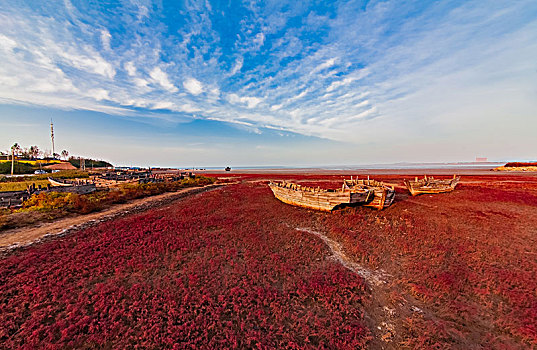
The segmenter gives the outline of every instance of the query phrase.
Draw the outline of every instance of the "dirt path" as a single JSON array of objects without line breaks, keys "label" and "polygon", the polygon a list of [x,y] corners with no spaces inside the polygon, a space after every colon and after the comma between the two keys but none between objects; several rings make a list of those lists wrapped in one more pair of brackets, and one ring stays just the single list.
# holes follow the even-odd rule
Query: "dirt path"
[{"label": "dirt path", "polygon": [[50,236],[56,236],[68,233],[69,231],[89,226],[123,215],[135,212],[146,210],[150,208],[163,205],[175,200],[191,195],[214,189],[223,186],[222,184],[214,184],[203,187],[194,187],[185,189],[175,192],[170,192],[148,197],[137,199],[124,204],[117,204],[102,211],[83,215],[78,215],[59,219],[49,223],[43,223],[39,225],[9,230],[0,233],[0,252],[8,251],[20,247],[30,245]]},{"label": "dirt path", "polygon": [[350,260],[343,251],[341,245],[337,242],[329,238],[320,232],[305,228],[300,228],[300,227],[295,230],[313,234],[322,239],[325,244],[329,247],[335,259],[342,265],[349,270],[361,276],[370,284],[377,286],[387,283],[388,279],[392,276],[381,270],[374,271],[366,268]]},{"label": "dirt path", "polygon": [[390,293],[395,290],[403,292],[392,283],[393,276],[381,269],[377,270],[371,270],[351,260],[345,253],[340,243],[331,239],[321,232],[308,228],[296,227],[297,231],[304,232],[315,235],[323,241],[328,247],[332,254],[332,258],[349,270],[365,279],[371,291],[371,304],[368,308],[368,314],[367,318],[372,326],[371,329],[375,336],[370,346],[376,349],[397,349],[401,340],[402,326],[402,320],[414,313],[418,313],[429,319],[437,318],[415,299],[408,295],[402,295],[402,298],[395,304],[390,301]]}]

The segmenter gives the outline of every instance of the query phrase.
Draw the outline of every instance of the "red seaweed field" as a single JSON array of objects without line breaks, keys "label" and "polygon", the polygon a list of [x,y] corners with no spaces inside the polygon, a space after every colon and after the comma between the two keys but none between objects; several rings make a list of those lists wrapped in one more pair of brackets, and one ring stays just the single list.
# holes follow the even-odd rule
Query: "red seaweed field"
[{"label": "red seaweed field", "polygon": [[374,177],[398,186],[395,204],[381,212],[360,206],[326,214],[292,206],[276,201],[267,185],[268,179],[286,179],[312,185],[337,188],[343,176],[309,175],[248,174],[234,177],[240,182],[171,203],[164,207],[122,217],[0,256],[0,343],[2,348],[222,348],[340,348],[476,349],[483,348],[521,349],[537,347],[537,176],[465,176],[453,193],[412,197],[401,185],[402,176],[390,175]]}]

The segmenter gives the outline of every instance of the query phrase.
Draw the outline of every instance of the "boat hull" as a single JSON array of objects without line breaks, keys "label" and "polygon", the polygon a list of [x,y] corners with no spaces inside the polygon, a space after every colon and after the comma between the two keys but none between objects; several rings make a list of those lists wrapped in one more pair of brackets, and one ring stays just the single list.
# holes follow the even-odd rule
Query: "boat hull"
[{"label": "boat hull", "polygon": [[335,191],[321,190],[305,190],[294,184],[284,184],[270,183],[269,185],[275,197],[281,201],[288,204],[316,210],[329,211],[352,205],[364,204],[370,199],[372,195],[371,191],[333,190]]},{"label": "boat hull", "polygon": [[365,206],[374,208],[380,210],[390,206],[393,202],[395,198],[395,191],[393,187],[390,188],[383,183],[372,179],[367,179],[358,180],[357,178],[353,180],[351,176],[351,180],[344,180],[344,184],[351,189],[369,189],[373,191],[374,195],[373,199],[369,202],[363,205]]},{"label": "boat hull", "polygon": [[57,186],[68,187],[73,186],[73,184],[60,182],[49,177],[48,180],[51,184],[53,186]]},{"label": "boat hull", "polygon": [[404,180],[404,182],[411,195],[414,196],[421,194],[434,194],[450,192],[454,190],[460,179],[460,177],[455,177],[455,175],[453,179],[445,180],[438,180],[430,178],[426,178],[419,180],[416,179],[415,181]]},{"label": "boat hull", "polygon": [[384,208],[389,207],[393,202],[395,198],[395,190],[388,188],[379,187],[374,189],[374,199],[370,202],[364,205],[365,206],[372,207],[381,210]]}]

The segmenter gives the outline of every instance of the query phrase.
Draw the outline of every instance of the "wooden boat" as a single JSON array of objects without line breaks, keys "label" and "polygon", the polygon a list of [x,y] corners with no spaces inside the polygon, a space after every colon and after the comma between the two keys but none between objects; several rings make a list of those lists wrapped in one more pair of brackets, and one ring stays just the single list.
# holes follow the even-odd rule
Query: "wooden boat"
[{"label": "wooden boat", "polygon": [[363,205],[365,206],[372,207],[381,210],[391,205],[395,198],[395,191],[394,187],[388,187],[382,182],[370,179],[363,179],[359,180],[357,177],[353,180],[352,176],[350,180],[344,180],[345,185],[352,189],[358,188],[369,189],[374,190],[374,196],[373,200]]},{"label": "wooden boat", "polygon": [[64,182],[60,180],[56,179],[55,179],[48,177],[48,181],[50,182],[52,186],[62,186],[66,187],[69,186],[73,186],[73,184],[71,183]]},{"label": "wooden boat", "polygon": [[423,179],[419,179],[416,177],[414,181],[404,180],[405,185],[413,196],[420,194],[433,194],[453,191],[460,180],[460,176],[454,175],[452,179],[435,179],[432,177],[428,177],[425,175]]},{"label": "wooden boat", "polygon": [[364,204],[372,200],[374,194],[372,189],[359,188],[351,189],[343,184],[342,189],[325,189],[309,187],[283,181],[284,182],[270,182],[269,186],[276,198],[285,203],[289,204],[317,210],[330,211],[351,205]]}]

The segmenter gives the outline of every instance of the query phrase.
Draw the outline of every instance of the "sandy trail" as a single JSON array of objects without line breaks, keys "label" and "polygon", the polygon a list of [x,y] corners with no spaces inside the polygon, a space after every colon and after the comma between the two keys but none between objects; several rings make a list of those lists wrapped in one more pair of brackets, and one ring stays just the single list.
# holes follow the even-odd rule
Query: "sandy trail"
[{"label": "sandy trail", "polygon": [[52,222],[39,224],[40,225],[7,230],[0,233],[0,252],[7,251],[20,247],[29,245],[38,242],[40,239],[51,236],[55,236],[66,233],[71,230],[77,229],[88,226],[123,215],[134,212],[146,210],[150,208],[162,205],[174,200],[220,187],[225,185],[219,184],[207,185],[209,186],[188,188],[175,192],[170,192],[148,197],[133,200],[127,203],[121,204],[116,204],[104,210],[98,212],[59,219]]},{"label": "sandy trail", "polygon": [[367,268],[351,260],[345,253],[341,244],[331,239],[321,232],[308,228],[297,227],[295,230],[315,235],[323,241],[328,247],[332,253],[331,257],[347,269],[365,279],[372,291],[372,300],[369,318],[373,325],[373,331],[375,335],[375,339],[371,345],[372,348],[391,349],[397,349],[401,331],[401,323],[399,318],[404,318],[413,313],[420,313],[431,319],[436,318],[410,295],[404,295],[396,306],[389,302],[389,296],[391,292],[397,289],[390,281],[395,277],[381,269],[373,270]]},{"label": "sandy trail", "polygon": [[366,280],[370,284],[377,286],[387,283],[388,280],[391,276],[382,270],[378,270],[374,271],[366,268],[361,265],[354,262],[347,257],[343,251],[341,244],[329,238],[320,232],[305,228],[296,228],[297,231],[306,232],[314,235],[320,238],[330,249],[335,259],[342,265],[349,270],[357,274]]},{"label": "sandy trail", "polygon": [[393,319],[396,314],[396,310],[388,307],[385,297],[389,292],[388,280],[394,277],[382,270],[374,270],[368,269],[352,260],[346,256],[340,243],[329,238],[321,232],[306,228],[297,227],[296,231],[304,232],[315,235],[323,241],[328,247],[332,254],[332,258],[339,262],[342,266],[365,279],[372,290],[372,297],[375,302],[374,314],[369,315],[374,327],[372,330],[376,335],[373,347],[378,348],[392,348],[393,344],[390,344],[396,334],[396,327],[393,323]]}]

